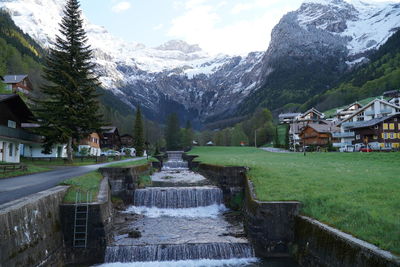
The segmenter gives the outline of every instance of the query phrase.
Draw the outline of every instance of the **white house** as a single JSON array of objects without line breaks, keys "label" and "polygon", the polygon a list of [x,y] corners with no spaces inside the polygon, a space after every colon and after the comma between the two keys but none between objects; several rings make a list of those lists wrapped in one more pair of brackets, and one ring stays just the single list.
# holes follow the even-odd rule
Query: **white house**
[{"label": "white house", "polygon": [[21,98],[15,94],[10,94],[6,95],[0,95],[0,162],[15,163],[20,163],[20,144],[31,144],[40,143],[42,137],[32,134],[21,128],[21,124],[33,120],[33,115]]},{"label": "white house", "polygon": [[54,146],[49,154],[45,154],[42,152],[43,150],[42,144],[38,143],[34,143],[36,144],[21,144],[20,147],[20,155],[24,157],[35,158],[67,158],[66,145],[60,145],[62,144],[56,145]]},{"label": "white house", "polygon": [[333,134],[333,138],[339,138],[341,142],[332,144],[336,147],[342,147],[346,145],[351,145],[355,140],[355,132],[352,130],[355,125],[360,122],[372,120],[374,119],[392,115],[400,112],[400,106],[394,104],[382,99],[375,99],[363,107],[357,110],[337,124],[340,126],[340,133]]}]

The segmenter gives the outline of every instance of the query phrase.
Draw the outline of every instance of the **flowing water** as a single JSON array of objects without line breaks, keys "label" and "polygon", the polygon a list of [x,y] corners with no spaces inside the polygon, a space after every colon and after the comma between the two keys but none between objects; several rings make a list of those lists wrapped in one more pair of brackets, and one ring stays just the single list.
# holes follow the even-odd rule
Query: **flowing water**
[{"label": "flowing water", "polygon": [[[187,163],[182,161],[182,152],[168,152],[169,160],[165,162],[162,171],[152,176],[158,186],[135,190],[133,198],[134,205],[121,213],[125,216],[126,223],[118,231],[112,243],[107,247],[105,261],[108,263],[101,265],[106,267],[145,266],[269,266],[293,266],[292,262],[280,261],[276,263],[270,261],[264,262],[256,258],[252,246],[246,238],[240,218],[240,213],[232,212],[223,205],[223,192],[217,187],[213,186],[202,176],[187,170]],[[133,231],[136,235],[132,236]]]}]

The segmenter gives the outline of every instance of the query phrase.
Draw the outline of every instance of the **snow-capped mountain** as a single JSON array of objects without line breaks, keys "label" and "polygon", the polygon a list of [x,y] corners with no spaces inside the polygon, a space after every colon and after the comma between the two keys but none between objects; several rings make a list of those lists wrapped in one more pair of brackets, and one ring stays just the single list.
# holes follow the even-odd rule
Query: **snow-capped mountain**
[{"label": "snow-capped mountain", "polygon": [[[245,57],[224,55],[210,56],[197,45],[191,45],[179,40],[173,40],[154,48],[147,47],[143,44],[125,41],[112,35],[103,27],[95,25],[84,19],[84,26],[88,35],[89,42],[94,50],[95,59],[103,86],[112,91],[124,101],[132,105],[141,104],[149,116],[158,119],[165,116],[167,109],[178,111],[183,118],[203,121],[210,117],[227,116],[234,113],[242,101],[249,97],[271,79],[270,74],[280,66],[287,58],[311,62],[337,61],[337,69],[344,71],[350,66],[367,60],[368,53],[383,44],[400,26],[400,4],[391,4],[385,3],[373,4],[355,0],[306,0],[298,10],[288,13],[273,30],[269,47],[267,52],[254,52]],[[0,0],[0,7],[8,10],[17,25],[44,47],[50,46],[59,30],[58,26],[66,0]]]}]

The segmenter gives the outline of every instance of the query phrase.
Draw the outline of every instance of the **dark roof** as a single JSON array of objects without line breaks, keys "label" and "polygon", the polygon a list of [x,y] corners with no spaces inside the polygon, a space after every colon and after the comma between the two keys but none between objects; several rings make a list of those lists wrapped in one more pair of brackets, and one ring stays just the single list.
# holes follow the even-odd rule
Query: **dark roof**
[{"label": "dark roof", "polygon": [[129,134],[125,134],[121,136],[121,138],[124,137],[128,137],[133,138],[133,136]]},{"label": "dark roof", "polygon": [[399,96],[400,94],[400,90],[390,90],[392,91],[387,91],[383,93],[383,96]]},{"label": "dark roof", "polygon": [[20,118],[22,122],[29,122],[35,119],[31,111],[19,95],[15,94],[9,94],[7,95],[0,95],[0,104],[4,104],[15,114]]},{"label": "dark roof", "polygon": [[339,132],[340,130],[337,126],[330,124],[331,125],[324,124],[320,124],[310,123],[312,124],[308,124],[305,128],[307,128],[307,126],[312,128],[317,132],[322,133],[326,133]]},{"label": "dark roof", "polygon": [[29,76],[27,75],[5,75],[4,78],[4,83],[11,84],[18,83],[20,82],[27,77]]},{"label": "dark roof", "polygon": [[364,121],[351,122],[343,123],[343,127],[349,128],[353,129],[360,128],[370,127],[380,123],[395,116],[400,115],[400,113],[398,113],[391,115],[373,119],[372,120]]},{"label": "dark roof", "polygon": [[117,129],[117,127],[113,126],[105,126],[101,127],[102,132],[105,133],[114,133]]}]

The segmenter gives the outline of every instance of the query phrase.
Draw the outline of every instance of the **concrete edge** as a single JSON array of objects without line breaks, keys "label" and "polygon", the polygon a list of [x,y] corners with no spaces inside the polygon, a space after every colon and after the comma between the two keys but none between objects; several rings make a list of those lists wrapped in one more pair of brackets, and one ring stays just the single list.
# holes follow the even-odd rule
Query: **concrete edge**
[{"label": "concrete edge", "polygon": [[0,214],[3,214],[8,212],[11,210],[18,209],[28,204],[32,203],[33,199],[39,199],[62,191],[66,191],[69,187],[70,186],[57,186],[49,189],[20,198],[0,205]]},{"label": "concrete edge", "polygon": [[397,256],[388,251],[382,249],[366,241],[357,238],[351,235],[341,231],[333,227],[327,225],[319,221],[303,215],[297,215],[302,219],[338,237],[346,242],[348,242],[360,247],[363,249],[370,251],[380,257],[384,258],[389,261],[393,261],[400,264],[400,257]]}]

